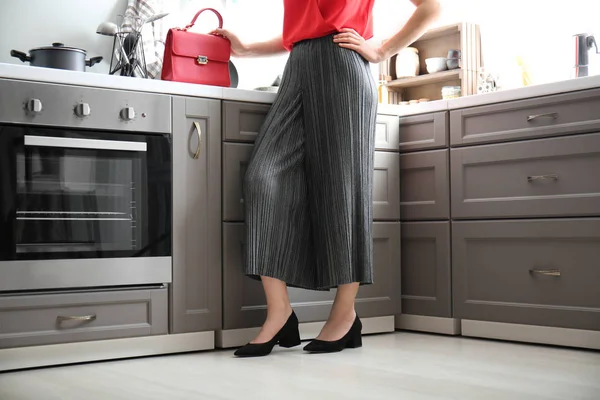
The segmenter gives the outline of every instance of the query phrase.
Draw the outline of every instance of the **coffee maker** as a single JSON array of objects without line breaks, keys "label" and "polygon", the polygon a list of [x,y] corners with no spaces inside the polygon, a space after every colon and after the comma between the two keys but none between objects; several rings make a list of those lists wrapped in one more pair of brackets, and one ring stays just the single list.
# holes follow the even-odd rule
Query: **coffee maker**
[{"label": "coffee maker", "polygon": [[596,50],[596,54],[600,54],[599,48],[593,35],[587,34],[577,34],[573,36],[574,44],[575,59],[574,76],[575,78],[588,76],[589,70],[590,54],[594,46]]}]

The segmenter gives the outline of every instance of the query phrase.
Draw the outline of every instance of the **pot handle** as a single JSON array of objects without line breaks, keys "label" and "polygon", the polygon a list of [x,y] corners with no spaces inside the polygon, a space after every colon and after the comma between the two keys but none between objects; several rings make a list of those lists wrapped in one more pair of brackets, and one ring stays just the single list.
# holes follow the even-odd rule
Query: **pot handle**
[{"label": "pot handle", "polygon": [[96,56],[98,57],[93,57],[88,60],[85,61],[86,65],[86,66],[91,67],[100,62],[104,59],[103,58],[102,56]]},{"label": "pot handle", "polygon": [[13,57],[18,58],[23,62],[30,62],[32,58],[25,53],[20,51],[15,50],[11,50],[10,55]]}]

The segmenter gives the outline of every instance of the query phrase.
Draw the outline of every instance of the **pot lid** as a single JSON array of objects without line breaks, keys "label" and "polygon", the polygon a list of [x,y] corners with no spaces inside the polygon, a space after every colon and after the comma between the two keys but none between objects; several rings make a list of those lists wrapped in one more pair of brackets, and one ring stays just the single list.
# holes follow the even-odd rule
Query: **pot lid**
[{"label": "pot lid", "polygon": [[30,50],[30,52],[41,50],[55,50],[72,51],[79,52],[85,55],[86,51],[82,49],[78,48],[65,46],[63,43],[55,42],[50,46],[46,46],[35,48]]}]

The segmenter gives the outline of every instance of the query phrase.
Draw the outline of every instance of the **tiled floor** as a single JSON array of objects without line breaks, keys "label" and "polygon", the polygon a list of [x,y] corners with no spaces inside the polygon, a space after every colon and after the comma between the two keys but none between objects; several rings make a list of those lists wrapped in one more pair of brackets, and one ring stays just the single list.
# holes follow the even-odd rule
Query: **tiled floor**
[{"label": "tiled floor", "polygon": [[219,351],[31,370],[0,374],[0,400],[122,400],[143,399],[180,400],[205,399],[209,400],[298,399],[306,400],[327,399],[404,399],[411,400],[432,399],[517,400],[558,399],[563,400],[600,399],[600,352],[589,351],[410,333],[397,333],[364,338],[364,348],[328,355],[305,355],[299,347],[287,350],[277,349],[270,357],[255,359],[234,359],[231,351]]}]

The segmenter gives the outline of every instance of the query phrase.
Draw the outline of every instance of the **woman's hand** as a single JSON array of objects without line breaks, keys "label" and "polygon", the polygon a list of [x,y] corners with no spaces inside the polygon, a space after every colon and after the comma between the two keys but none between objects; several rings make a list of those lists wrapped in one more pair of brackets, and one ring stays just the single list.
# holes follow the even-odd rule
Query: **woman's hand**
[{"label": "woman's hand", "polygon": [[230,31],[225,29],[218,28],[210,32],[210,34],[221,36],[230,41],[231,45],[231,52],[233,56],[237,56],[239,57],[247,55],[249,52],[248,47],[243,43],[241,41],[238,36]]},{"label": "woman's hand", "polygon": [[379,49],[372,46],[360,35],[354,29],[344,28],[339,33],[334,36],[334,42],[338,43],[340,47],[351,49],[362,55],[365,59],[372,63],[379,63],[385,59],[383,52]]}]

